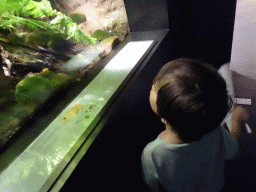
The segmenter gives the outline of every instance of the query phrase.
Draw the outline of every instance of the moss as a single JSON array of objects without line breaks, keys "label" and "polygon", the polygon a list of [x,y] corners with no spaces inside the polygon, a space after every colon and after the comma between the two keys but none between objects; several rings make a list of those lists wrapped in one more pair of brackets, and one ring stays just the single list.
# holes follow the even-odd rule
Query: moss
[{"label": "moss", "polygon": [[46,44],[43,38],[42,39],[38,32],[31,32],[29,33],[22,33],[21,39],[22,38],[24,42],[24,44],[29,45],[33,47],[34,46],[39,46],[37,45],[44,47],[45,47]]},{"label": "moss", "polygon": [[62,86],[70,82],[71,81],[71,77],[68,75],[64,73],[57,73],[55,77],[56,86],[60,87],[61,86]]},{"label": "moss", "polygon": [[27,103],[31,102],[42,103],[48,99],[52,92],[53,92],[54,88],[50,80],[44,77],[36,76],[31,76],[33,77],[26,78],[19,82],[16,87],[15,94],[16,99],[18,103]]},{"label": "moss", "polygon": [[112,36],[108,38],[101,42],[105,45],[110,46],[113,48],[120,43],[120,41],[118,37],[116,36]]},{"label": "moss", "polygon": [[20,127],[19,126],[20,122],[21,122],[19,118],[11,117],[10,118],[9,114],[0,113],[1,118],[0,123],[1,124],[0,129],[0,136],[1,134],[0,141],[0,149],[5,146],[7,142]]},{"label": "moss", "polygon": [[18,127],[19,123],[20,123],[20,119],[15,117],[10,117],[8,124],[9,129],[10,128],[14,128]]},{"label": "moss", "polygon": [[23,44],[33,47],[41,46],[44,47],[49,47],[53,49],[57,49],[67,45],[68,41],[65,39],[68,38],[64,35],[66,34],[56,32],[48,31],[40,31],[36,30],[38,31],[30,32],[11,33],[6,37],[9,42]]},{"label": "moss", "polygon": [[69,16],[72,20],[74,23],[79,24],[86,21],[86,18],[84,14],[80,13],[73,13],[70,15]]},{"label": "moss", "polygon": [[1,124],[0,129],[1,138],[3,138],[3,136],[9,136],[8,132],[12,131],[10,130],[17,127],[18,127],[19,123],[20,123],[20,119],[15,117],[11,117],[9,113],[0,113],[1,116],[0,123]]},{"label": "moss", "polygon": [[14,94],[16,92],[13,90],[0,90],[0,106],[5,105],[3,104],[13,103],[14,100],[15,102],[15,98]]},{"label": "moss", "polygon": [[67,45],[68,43],[68,42],[64,36],[65,35],[58,33],[54,33],[56,34],[52,34],[48,36],[48,37],[47,47],[49,47],[53,49],[58,49],[62,47]]},{"label": "moss", "polygon": [[[22,118],[26,116],[26,115],[30,115],[39,105],[43,103],[57,90],[58,90],[63,87],[73,85],[68,83],[72,83],[76,81],[76,79],[64,73],[55,73],[51,71],[42,71],[39,76],[34,76],[26,78],[20,81],[16,86],[15,95],[15,100],[16,98],[18,104],[9,109],[11,110],[14,115],[20,117],[18,118]],[[2,99],[2,103],[6,103],[6,100]]]},{"label": "moss", "polygon": [[37,103],[30,102],[28,103],[22,104],[22,103],[14,105],[15,106],[10,106],[9,109],[10,116],[20,118],[18,119],[23,119],[27,117],[33,113],[35,111],[39,104]]},{"label": "moss", "polygon": [[25,43],[28,44],[35,46],[39,45],[40,46],[45,47],[49,47],[53,49],[57,49],[62,47],[68,44],[68,42],[66,39],[67,37],[62,33],[47,31],[35,31],[35,32],[28,34],[23,33],[24,35],[23,40],[24,38]]},{"label": "moss", "polygon": [[50,80],[52,85],[57,88],[59,88],[63,86],[73,80],[74,79],[70,76],[64,73],[55,73],[51,71],[42,71],[40,74],[41,77],[44,77]]},{"label": "moss", "polygon": [[17,34],[13,33],[11,33],[7,35],[7,38],[9,42],[14,43],[23,43],[22,37],[21,39]]},{"label": "moss", "polygon": [[40,74],[41,77],[44,77],[49,79],[53,79],[55,77],[55,73],[51,71],[47,70],[43,70]]},{"label": "moss", "polygon": [[108,32],[101,30],[96,30],[92,35],[92,37],[97,39],[97,41],[102,41],[110,37],[111,36]]}]

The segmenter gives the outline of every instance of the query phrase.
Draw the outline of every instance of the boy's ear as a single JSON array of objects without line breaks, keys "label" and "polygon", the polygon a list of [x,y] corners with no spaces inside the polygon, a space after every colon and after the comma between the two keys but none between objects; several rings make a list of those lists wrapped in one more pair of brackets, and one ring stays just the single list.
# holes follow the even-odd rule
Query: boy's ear
[{"label": "boy's ear", "polygon": [[167,120],[166,120],[163,118],[161,118],[161,122],[165,124],[166,126],[167,124]]}]

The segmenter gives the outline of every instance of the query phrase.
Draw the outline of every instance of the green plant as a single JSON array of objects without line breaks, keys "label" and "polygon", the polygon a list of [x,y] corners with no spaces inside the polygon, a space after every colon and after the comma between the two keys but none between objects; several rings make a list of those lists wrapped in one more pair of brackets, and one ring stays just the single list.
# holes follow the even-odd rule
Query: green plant
[{"label": "green plant", "polygon": [[58,33],[62,34],[65,39],[67,40],[73,37],[78,42],[82,41],[87,44],[95,44],[96,42],[94,38],[90,37],[90,35],[82,31],[78,28],[77,24],[73,22],[71,18],[57,11],[52,9],[50,2],[47,0],[42,0],[39,2],[31,0],[0,0],[0,29],[7,29],[13,33],[18,32],[32,32],[45,31],[53,33]]},{"label": "green plant", "polygon": [[97,39],[97,41],[102,41],[107,38],[111,36],[108,32],[101,30],[96,30],[92,35],[92,37]]}]

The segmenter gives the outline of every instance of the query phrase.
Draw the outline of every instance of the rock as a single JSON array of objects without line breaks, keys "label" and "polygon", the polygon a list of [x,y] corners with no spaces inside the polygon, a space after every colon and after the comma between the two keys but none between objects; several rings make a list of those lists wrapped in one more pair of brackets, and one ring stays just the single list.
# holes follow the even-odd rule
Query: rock
[{"label": "rock", "polygon": [[89,64],[87,65],[81,69],[80,68],[77,72],[77,76],[81,78],[86,74],[92,69],[94,65],[93,64]]},{"label": "rock", "polygon": [[[67,10],[69,16],[73,13],[80,13],[85,15],[86,17],[86,22],[81,22],[78,26],[81,30],[91,35],[93,34],[93,32],[99,29],[113,32],[116,24],[117,22],[121,24],[124,23],[128,23],[124,4],[122,0],[115,0],[117,1],[109,0],[79,0],[75,1],[69,0],[64,1],[59,1],[59,4],[63,4],[64,7],[68,7]],[[126,25],[123,29],[128,32],[128,25]]]},{"label": "rock", "polygon": [[58,10],[59,11],[64,12],[62,13],[67,14],[71,11],[74,10],[72,7],[71,3],[73,2],[70,0],[64,0],[66,1],[60,0],[50,0],[51,4],[53,8]]},{"label": "rock", "polygon": [[12,68],[12,63],[13,63],[10,58],[12,57],[10,56],[9,52],[5,51],[1,45],[0,46],[0,53],[1,67],[1,71],[3,71],[5,76],[11,77],[16,75],[16,70]]},{"label": "rock", "polygon": [[49,63],[43,62],[37,61],[39,62],[29,62],[25,65],[29,67],[30,67],[32,72],[41,72],[43,69],[48,68],[48,69],[52,67],[51,66]]},{"label": "rock", "polygon": [[3,67],[2,67],[4,71],[5,76],[11,76],[16,74],[16,71],[14,70],[12,70],[12,64],[10,60],[6,58],[2,58]]},{"label": "rock", "polygon": [[28,72],[30,73],[26,74],[25,78],[35,76],[39,76],[41,74],[39,73]]},{"label": "rock", "polygon": [[28,73],[33,72],[33,73],[41,71],[39,70],[35,70],[37,69],[31,66],[20,64],[13,64],[12,66],[12,70],[13,69],[17,72],[17,76],[21,77],[25,77]]},{"label": "rock", "polygon": [[0,90],[15,89],[15,88],[17,84],[20,80],[21,79],[9,77],[2,75],[0,75],[0,83],[1,81],[0,86]]}]

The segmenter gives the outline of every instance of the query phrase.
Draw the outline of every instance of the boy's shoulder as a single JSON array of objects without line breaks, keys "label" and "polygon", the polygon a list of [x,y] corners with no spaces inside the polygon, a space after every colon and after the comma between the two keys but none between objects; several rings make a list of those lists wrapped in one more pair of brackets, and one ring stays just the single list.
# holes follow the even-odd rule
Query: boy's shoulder
[{"label": "boy's shoulder", "polygon": [[145,147],[143,151],[147,151],[147,152],[155,150],[157,148],[159,148],[160,144],[158,136],[156,139],[148,143]]},{"label": "boy's shoulder", "polygon": [[192,151],[195,149],[200,148],[200,145],[204,145],[207,143],[208,145],[210,141],[214,142],[215,139],[215,141],[219,140],[217,138],[224,140],[224,146],[228,146],[232,145],[236,147],[237,143],[236,141],[230,133],[221,126],[219,126],[211,132],[204,136],[198,141],[190,143],[178,144],[176,144],[168,143],[164,141],[158,136],[157,138],[146,145],[143,151],[144,155],[146,152],[147,154],[151,153],[161,153],[161,151],[169,150],[177,152],[179,151],[182,152],[188,151]]},{"label": "boy's shoulder", "polygon": [[143,151],[144,156],[145,154],[150,155],[154,154],[154,155],[158,154],[159,155],[165,153],[167,151],[173,151],[177,152],[180,149],[184,150],[184,148],[186,148],[191,144],[189,143],[181,144],[177,144],[169,143],[165,141],[158,135],[158,137],[157,138],[146,145]]},{"label": "boy's shoulder", "polygon": [[164,151],[166,147],[165,146],[159,137],[159,135],[156,139],[150,142],[144,147],[142,155],[145,156],[151,157],[156,155],[160,153],[162,153],[162,151]]}]

